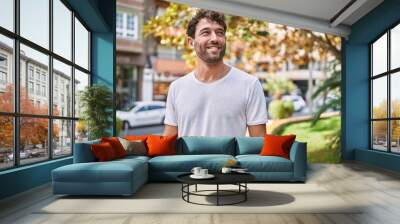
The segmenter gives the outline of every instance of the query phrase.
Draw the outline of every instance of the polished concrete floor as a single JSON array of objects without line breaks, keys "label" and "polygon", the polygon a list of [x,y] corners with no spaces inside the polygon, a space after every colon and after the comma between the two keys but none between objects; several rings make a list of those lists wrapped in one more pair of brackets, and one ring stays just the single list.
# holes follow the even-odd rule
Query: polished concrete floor
[{"label": "polished concrete floor", "polygon": [[377,223],[381,224],[400,223],[400,174],[357,163],[345,163],[341,164],[316,164],[310,166],[308,182],[319,184],[350,203],[355,202],[364,204],[361,213],[339,214],[317,214],[313,213],[305,214],[149,214],[38,214],[33,212],[40,206],[55,199],[48,184],[4,200],[0,202],[0,223],[26,223],[30,224],[71,223],[91,223],[124,224],[132,223],[143,224],[177,224],[182,223],[214,224],[227,223],[231,224],[276,223],[302,223],[306,224],[319,223]]}]

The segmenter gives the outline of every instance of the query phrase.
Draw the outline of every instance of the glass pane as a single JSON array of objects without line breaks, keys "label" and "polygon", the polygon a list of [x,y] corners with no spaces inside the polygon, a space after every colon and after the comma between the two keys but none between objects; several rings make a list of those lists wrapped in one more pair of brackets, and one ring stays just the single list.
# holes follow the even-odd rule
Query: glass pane
[{"label": "glass pane", "polygon": [[39,118],[21,117],[20,120],[20,164],[25,164],[37,162],[43,160],[49,159],[48,148],[48,119]]},{"label": "glass pane", "polygon": [[14,163],[13,144],[13,118],[9,116],[0,116],[0,166],[0,170],[3,169],[7,168],[12,167]]},{"label": "glass pane", "polygon": [[68,120],[53,120],[53,157],[59,157],[72,154],[72,121]]},{"label": "glass pane", "polygon": [[49,43],[49,0],[34,0],[36,1],[28,0],[20,0],[20,32],[22,36],[31,41],[43,47],[48,49]]},{"label": "glass pane", "polygon": [[400,91],[398,87],[400,86],[400,72],[398,72],[396,73],[391,75],[391,116],[400,118]]},{"label": "glass pane", "polygon": [[47,115],[48,113],[49,96],[48,89],[48,63],[49,59],[48,56],[22,44],[21,43],[21,47],[20,78],[21,85],[20,90],[20,107],[21,113],[30,114],[36,114]]},{"label": "glass pane", "polygon": [[13,24],[14,24],[13,21],[14,13],[13,0],[1,0],[0,3],[0,26],[7,29],[11,31],[14,31]]},{"label": "glass pane", "polygon": [[387,71],[387,34],[385,34],[374,43],[373,44],[372,60],[373,72],[373,76]]},{"label": "glass pane", "polygon": [[72,74],[71,66],[65,64],[55,59],[53,61],[53,92],[52,90],[53,98],[53,115],[67,117],[72,117],[72,77],[71,72]]},{"label": "glass pane", "polygon": [[393,120],[395,121],[391,121],[391,151],[393,152],[400,153],[400,120]]},{"label": "glass pane", "polygon": [[79,117],[81,113],[80,100],[80,96],[81,92],[85,89],[85,87],[89,86],[89,75],[80,71],[81,70],[75,69],[75,117]]},{"label": "glass pane", "polygon": [[14,88],[13,57],[13,40],[2,35],[0,35],[0,93],[0,112],[14,112]]},{"label": "glass pane", "polygon": [[387,77],[385,77],[387,76],[376,79],[373,80],[373,88],[372,97],[373,97],[372,101],[373,109],[373,113],[372,118],[387,118]]},{"label": "glass pane", "polygon": [[400,67],[400,24],[391,30],[391,69],[394,69]]},{"label": "glass pane", "polygon": [[75,63],[86,69],[89,69],[89,33],[86,29],[80,22],[76,17],[75,19]]},{"label": "glass pane", "polygon": [[72,12],[59,0],[53,0],[53,18],[54,16],[53,25],[53,51],[71,61],[71,51],[72,45],[71,41],[72,35],[72,23],[71,25]]},{"label": "glass pane", "polygon": [[86,123],[84,120],[80,120],[75,122],[75,143],[79,142],[83,142],[88,140],[88,131]]},{"label": "glass pane", "polygon": [[372,135],[373,145],[373,149],[385,151],[387,151],[387,121],[373,121],[372,124]]}]

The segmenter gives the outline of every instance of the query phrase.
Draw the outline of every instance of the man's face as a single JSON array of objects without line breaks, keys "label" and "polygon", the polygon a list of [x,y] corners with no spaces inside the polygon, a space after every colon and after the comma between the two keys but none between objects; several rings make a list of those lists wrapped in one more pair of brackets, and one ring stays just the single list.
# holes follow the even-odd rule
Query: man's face
[{"label": "man's face", "polygon": [[204,18],[199,21],[196,27],[195,35],[194,39],[189,36],[189,43],[193,46],[198,57],[202,60],[207,63],[213,64],[221,61],[225,53],[226,43],[225,31],[224,31],[223,27],[216,22]]}]

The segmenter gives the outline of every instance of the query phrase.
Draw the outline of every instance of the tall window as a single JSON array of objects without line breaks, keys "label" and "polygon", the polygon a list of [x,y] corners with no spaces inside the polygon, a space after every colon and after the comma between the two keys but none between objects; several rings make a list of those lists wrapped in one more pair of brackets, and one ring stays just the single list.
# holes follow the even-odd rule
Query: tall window
[{"label": "tall window", "polygon": [[[73,105],[79,103],[79,92],[90,84],[90,32],[86,26],[63,0],[0,0],[0,7],[0,164],[0,170],[12,168],[72,155],[74,141],[87,140],[85,126],[78,123],[79,113]],[[20,22],[14,25],[14,21]]]},{"label": "tall window", "polygon": [[400,153],[400,91],[398,87],[400,84],[400,23],[398,25],[390,29],[382,35],[370,45],[371,59],[371,75],[370,77],[371,87],[371,149],[395,153]]}]

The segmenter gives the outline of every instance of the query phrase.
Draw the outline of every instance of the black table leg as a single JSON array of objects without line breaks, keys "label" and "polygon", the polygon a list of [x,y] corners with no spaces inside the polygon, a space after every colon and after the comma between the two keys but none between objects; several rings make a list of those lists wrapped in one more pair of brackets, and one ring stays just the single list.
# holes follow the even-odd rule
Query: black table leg
[{"label": "black table leg", "polygon": [[217,184],[217,206],[219,206],[219,184]]},{"label": "black table leg", "polygon": [[247,181],[245,184],[245,200],[243,201],[247,201],[247,191],[248,193],[247,185]]}]

